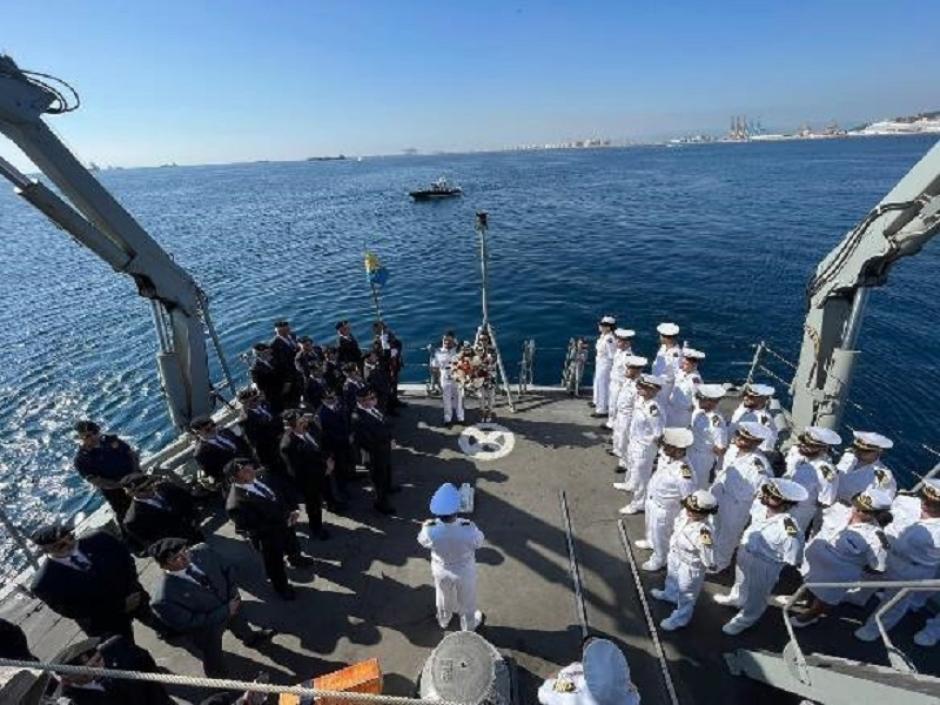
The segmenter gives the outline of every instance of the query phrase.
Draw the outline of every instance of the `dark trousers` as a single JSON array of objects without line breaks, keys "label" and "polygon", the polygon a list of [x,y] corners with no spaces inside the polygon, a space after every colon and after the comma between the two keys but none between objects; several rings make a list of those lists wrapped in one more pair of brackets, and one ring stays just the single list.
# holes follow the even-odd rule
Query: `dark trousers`
[{"label": "dark trousers", "polygon": [[116,522],[119,528],[120,528],[125,516],[131,504],[131,499],[123,489],[119,488],[115,489],[100,489],[100,491],[110,506],[115,516]]},{"label": "dark trousers", "polygon": [[130,643],[134,643],[133,623],[135,619],[159,633],[163,633],[166,628],[153,612],[150,607],[150,596],[144,591],[143,596],[136,609],[130,612],[119,611],[98,613],[86,618],[79,618],[75,620],[89,637],[104,637],[117,634],[126,637]]},{"label": "dark trousers", "polygon": [[383,505],[388,502],[389,491],[392,485],[391,466],[390,459],[388,455],[384,453],[369,454],[368,465],[370,478],[376,493],[376,504]]},{"label": "dark trousers", "polygon": [[278,591],[285,591],[289,585],[284,557],[295,557],[301,554],[300,546],[294,528],[289,525],[280,530],[267,533],[257,538],[257,547],[261,552],[266,574],[272,585]]},{"label": "dark trousers", "polygon": [[245,641],[255,633],[246,620],[239,612],[225,622],[188,633],[186,636],[201,653],[203,669],[206,676],[216,678],[226,678],[229,673],[224,661],[222,645],[223,637],[226,630],[230,631],[241,641]]}]

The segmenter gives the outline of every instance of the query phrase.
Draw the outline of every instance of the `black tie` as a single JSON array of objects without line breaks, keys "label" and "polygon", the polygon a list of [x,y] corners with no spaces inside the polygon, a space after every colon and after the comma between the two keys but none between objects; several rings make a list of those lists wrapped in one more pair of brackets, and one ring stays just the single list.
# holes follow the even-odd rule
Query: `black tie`
[{"label": "black tie", "polygon": [[275,497],[272,491],[265,486],[260,483],[256,482],[254,486],[262,495],[265,498],[270,501],[274,501]]},{"label": "black tie", "polygon": [[206,575],[200,571],[195,570],[192,566],[186,567],[186,574],[205,588],[210,588],[211,583]]},{"label": "black tie", "polygon": [[69,558],[71,565],[75,568],[82,571],[88,571],[91,567],[91,563],[82,557],[75,555],[71,555]]}]

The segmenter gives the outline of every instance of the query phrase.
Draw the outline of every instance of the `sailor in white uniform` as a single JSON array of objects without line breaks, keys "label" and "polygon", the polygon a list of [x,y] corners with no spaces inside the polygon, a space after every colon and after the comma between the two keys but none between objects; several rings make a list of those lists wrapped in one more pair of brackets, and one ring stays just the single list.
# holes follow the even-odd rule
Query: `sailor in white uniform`
[{"label": "sailor in white uniform", "polygon": [[670,395],[673,382],[680,365],[681,357],[681,350],[678,344],[679,326],[671,322],[662,322],[656,328],[660,338],[660,346],[652,364],[652,373],[664,378],[664,384],[659,395],[658,400],[664,409]]},{"label": "sailor in white uniform", "polygon": [[651,590],[651,595],[656,599],[675,604],[675,609],[668,617],[660,622],[660,627],[668,632],[686,626],[691,620],[695,605],[703,586],[706,573],[715,566],[713,549],[714,535],[711,517],[717,510],[717,502],[712,494],[706,490],[696,490],[682,501],[683,510],[676,519],[669,546],[666,578],[664,588]]},{"label": "sailor in white uniform", "polygon": [[[822,531],[810,541],[806,548],[801,572],[806,583],[849,582],[860,580],[866,570],[875,573],[884,573],[886,566],[888,543],[880,523],[883,513],[891,508],[892,498],[887,492],[879,489],[867,489],[853,499],[853,511],[847,526],[833,535],[827,535]],[[794,627],[803,627],[816,623],[832,607],[843,601],[848,589],[839,587],[810,587],[809,592],[814,596],[808,610],[791,620]]]},{"label": "sailor in white uniform", "polygon": [[431,550],[431,566],[436,592],[436,604],[437,618],[441,627],[446,629],[455,613],[459,614],[461,630],[474,631],[483,620],[483,614],[477,608],[477,582],[475,552],[483,545],[484,535],[472,521],[456,518],[461,504],[459,490],[453,484],[445,483],[435,492],[430,502],[430,512],[438,518],[425,521],[418,535],[418,541],[420,545]]},{"label": "sailor in white uniform", "polygon": [[[685,428],[672,427],[664,430],[662,438],[662,455],[648,485],[645,510],[646,538],[635,541],[637,547],[644,550],[652,550],[652,555],[640,566],[644,571],[653,572],[666,566],[671,536],[684,499],[696,490],[693,470],[686,458],[686,451],[692,442],[692,432]],[[614,483],[615,488],[624,489],[623,483]]]},{"label": "sailor in white uniform", "polygon": [[611,369],[608,396],[608,419],[606,423],[607,428],[613,429],[618,411],[617,401],[620,389],[626,378],[627,369],[625,362],[628,357],[632,356],[632,340],[635,336],[635,330],[621,328],[617,328],[614,332],[616,343],[616,348]]},{"label": "sailor in white uniform", "polygon": [[725,466],[716,476],[711,491],[720,506],[715,520],[716,527],[715,560],[718,572],[730,567],[734,552],[750,519],[750,514],[753,502],[765,480],[773,474],[766,458],[758,448],[769,436],[767,428],[755,421],[743,421],[738,426],[733,442],[738,452],[731,462],[726,462]]},{"label": "sailor in white uniform", "polygon": [[846,450],[836,466],[839,475],[839,485],[837,494],[839,501],[849,502],[856,495],[871,487],[875,487],[889,493],[892,498],[897,494],[897,483],[892,472],[881,461],[882,454],[893,447],[893,442],[888,438],[876,432],[853,432],[854,437],[853,446]]},{"label": "sailor in white uniform", "polygon": [[934,647],[940,640],[940,613],[932,618],[928,619],[925,623],[922,629],[915,634],[913,639],[916,644],[923,647]]},{"label": "sailor in white uniform", "polygon": [[784,476],[802,485],[808,491],[808,497],[791,512],[804,534],[818,517],[819,512],[832,505],[836,500],[839,477],[829,455],[830,449],[841,444],[842,440],[838,433],[826,428],[809,426],[798,436],[798,442],[787,456],[787,469]]},{"label": "sailor in white uniform", "polygon": [[689,427],[695,406],[695,392],[698,386],[702,384],[702,379],[698,371],[699,364],[705,357],[705,353],[692,348],[684,347],[682,351],[682,356],[668,400],[666,417],[668,426],[685,428]]},{"label": "sailor in white uniform", "polygon": [[595,368],[593,384],[593,404],[594,408],[593,417],[602,417],[608,415],[608,399],[611,371],[616,350],[616,343],[613,331],[617,325],[614,317],[608,315],[601,318],[598,325],[599,335],[595,345]]},{"label": "sailor in white uniform", "polygon": [[540,705],[640,705],[640,697],[631,679],[629,666],[625,657],[616,645],[605,639],[590,637],[584,642],[581,662],[572,663],[564,668],[555,676],[544,681],[538,691],[537,697]]},{"label": "sailor in white uniform", "polygon": [[439,373],[443,400],[443,413],[445,425],[450,426],[455,420],[463,424],[464,418],[463,392],[455,377],[453,369],[458,357],[455,335],[449,330],[443,337],[441,347],[434,354],[431,360],[431,368]]},{"label": "sailor in white uniform", "polygon": [[754,625],[766,610],[768,600],[784,565],[798,566],[803,548],[803,536],[796,522],[788,512],[807,497],[806,490],[800,485],[784,478],[771,478],[761,486],[759,500],[753,503],[749,525],[741,538],[735,571],[735,581],[729,593],[713,595],[714,602],[739,608],[738,613],[721,628],[725,634],[735,635]]},{"label": "sailor in white uniform", "polygon": [[[884,576],[880,579],[888,581],[909,581],[935,578],[940,570],[940,479],[930,479],[925,481],[920,493],[921,512],[919,519],[911,523],[903,522],[907,525],[896,534],[892,530],[893,523],[884,529],[889,545]],[[907,612],[919,608],[930,594],[926,593],[908,593],[881,616],[885,630],[891,630]],[[856,637],[864,641],[874,641],[880,637],[873,613],[864,625],[855,632]],[[882,597],[879,606],[894,595],[896,591],[888,591]],[[892,515],[896,513],[892,505]]]},{"label": "sailor in white uniform", "polygon": [[697,387],[696,394],[697,407],[692,413],[691,428],[694,438],[692,447],[688,450],[688,459],[693,468],[697,488],[704,489],[711,483],[711,471],[720,465],[719,460],[728,448],[728,438],[726,422],[717,409],[720,400],[725,394],[725,388],[719,384],[702,384]]},{"label": "sailor in white uniform", "polygon": [[612,452],[618,459],[618,472],[627,471],[628,444],[630,436],[629,432],[632,421],[633,413],[637,397],[637,381],[648,361],[645,357],[631,355],[626,357],[624,363],[626,370],[626,374],[617,396],[617,411],[614,423],[612,442]]},{"label": "sailor in white uniform", "polygon": [[733,434],[740,422],[747,421],[756,421],[767,428],[772,434],[761,444],[761,450],[765,452],[773,450],[776,445],[778,433],[773,417],[769,409],[770,401],[776,391],[771,385],[753,383],[746,386],[744,390],[742,402],[733,413],[729,425],[729,431]]},{"label": "sailor in white uniform", "polygon": [[627,470],[625,478],[625,489],[634,493],[632,500],[618,511],[623,514],[634,514],[644,511],[648,483],[651,475],[660,439],[664,430],[663,415],[656,397],[664,382],[662,378],[656,375],[643,373],[637,381],[637,397],[631,420],[627,453]]}]

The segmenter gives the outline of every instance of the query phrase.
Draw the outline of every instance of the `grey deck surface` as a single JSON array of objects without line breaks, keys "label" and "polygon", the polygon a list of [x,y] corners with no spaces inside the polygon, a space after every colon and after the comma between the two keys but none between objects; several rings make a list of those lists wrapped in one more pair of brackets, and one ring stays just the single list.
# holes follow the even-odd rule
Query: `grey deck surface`
[{"label": "grey deck surface", "polygon": [[[488,462],[471,460],[458,449],[459,426],[449,430],[440,427],[439,401],[412,396],[395,425],[394,473],[405,490],[392,499],[400,515],[387,518],[372,512],[367,483],[354,487],[350,512],[344,517],[324,514],[333,538],[325,542],[308,540],[301,525],[303,550],[317,559],[316,568],[290,572],[300,594],[295,602],[281,602],[264,580],[260,558],[219,516],[210,520],[211,545],[239,566],[248,619],[277,628],[282,633],[269,645],[252,651],[227,634],[225,643],[233,676],[249,678],[267,670],[273,682],[294,683],[375,655],[381,662],[387,693],[412,695],[421,664],[443,635],[433,616],[434,596],[427,553],[415,541],[430,495],[443,480],[476,485],[476,508],[473,517],[488,538],[479,555],[479,601],[488,618],[480,634],[516,659],[520,671],[523,702],[535,703],[534,693],[541,679],[579,657],[580,637],[558,491],[567,491],[590,628],[622,644],[645,705],[669,702],[617,530],[618,510],[626,496],[612,489],[614,459],[603,451],[604,434],[583,400],[548,393],[525,397],[515,415],[501,408],[498,420],[515,434],[515,449],[506,457]],[[739,647],[780,651],[786,641],[779,610],[771,607],[757,628],[735,638],[725,637],[719,628],[733,613],[703,597],[689,628],[662,636],[681,703],[746,702],[796,702],[790,696],[728,673],[721,654]],[[35,654],[46,659],[81,634],[73,623],[21,598],[6,601],[1,612],[23,625]],[[862,612],[849,612],[801,634],[804,649],[886,664],[881,646],[861,644],[850,636]],[[148,628],[136,624],[136,640],[154,655],[159,665],[175,673],[201,675],[200,660],[183,648],[160,642]],[[930,662],[928,649],[908,648],[921,670],[935,672],[940,664]],[[917,622],[908,618],[896,631],[895,643],[906,649]],[[631,540],[642,536],[641,516],[627,521]],[[140,563],[145,587],[158,570],[150,561]],[[650,600],[657,622],[669,614],[668,606]],[[647,589],[662,585],[663,573],[645,577]],[[198,702],[198,693],[179,690],[173,694]]]}]

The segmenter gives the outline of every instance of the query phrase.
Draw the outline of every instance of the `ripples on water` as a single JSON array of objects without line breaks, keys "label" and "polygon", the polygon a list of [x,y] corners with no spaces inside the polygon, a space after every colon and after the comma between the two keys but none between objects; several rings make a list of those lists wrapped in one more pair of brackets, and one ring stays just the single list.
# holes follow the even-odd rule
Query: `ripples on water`
[{"label": "ripples on water", "polygon": [[[333,321],[348,316],[364,340],[372,307],[360,260],[366,246],[378,252],[392,273],[382,299],[386,315],[409,347],[407,380],[423,379],[421,348],[450,326],[467,338],[479,320],[474,210],[491,212],[491,313],[512,378],[516,376],[521,341],[529,335],[537,340],[537,382],[557,384],[566,338],[592,332],[597,316],[610,311],[639,332],[636,346],[646,354],[654,351],[654,325],[665,318],[680,322],[683,337],[709,353],[703,376],[714,381],[743,377],[755,340],[764,339],[795,359],[801,336],[804,284],[818,260],[868,211],[933,143],[927,138],[886,138],[792,143],[371,159],[360,162],[272,163],[103,172],[99,178],[211,295],[214,320],[241,379],[247,374],[236,356],[270,333],[272,321],[281,316],[320,340],[333,337]],[[128,279],[120,278],[4,188],[0,195],[0,414],[4,439],[0,470],[0,493],[8,510],[27,528],[41,516],[93,508],[98,500],[71,470],[73,421],[86,415],[131,438],[145,451],[156,450],[172,436],[157,383],[149,308]],[[852,395],[867,411],[849,413],[850,424],[883,429],[900,442],[890,459],[903,474],[927,469],[936,459],[919,446],[932,443],[932,421],[938,413],[937,335],[929,323],[940,318],[940,260],[935,246],[896,267],[889,286],[872,295]],[[465,198],[414,205],[405,193],[444,174],[464,186]]]}]

